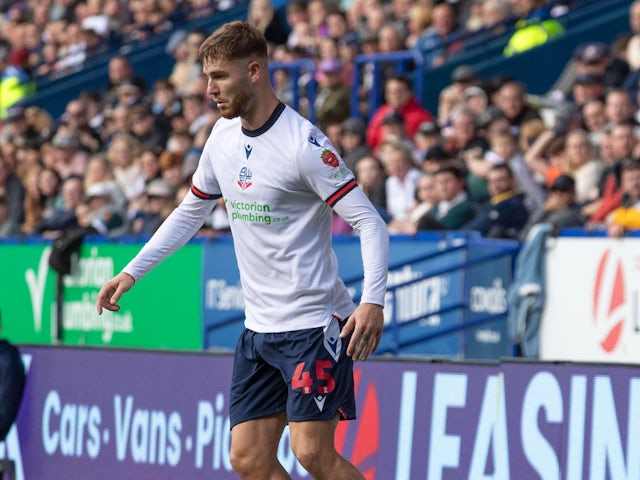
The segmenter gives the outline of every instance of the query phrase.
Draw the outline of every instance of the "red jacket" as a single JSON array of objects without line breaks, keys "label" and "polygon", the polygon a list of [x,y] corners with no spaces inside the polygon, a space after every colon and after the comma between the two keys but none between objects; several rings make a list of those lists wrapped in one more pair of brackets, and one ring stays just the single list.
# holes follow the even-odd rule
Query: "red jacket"
[{"label": "red jacket", "polygon": [[[412,140],[420,124],[426,121],[433,121],[434,118],[430,112],[422,108],[415,97],[414,97],[397,112],[403,117],[407,135]],[[386,104],[379,107],[372,117],[367,128],[366,137],[367,143],[371,148],[375,148],[382,140],[382,121],[387,115],[393,111],[393,108]]]}]

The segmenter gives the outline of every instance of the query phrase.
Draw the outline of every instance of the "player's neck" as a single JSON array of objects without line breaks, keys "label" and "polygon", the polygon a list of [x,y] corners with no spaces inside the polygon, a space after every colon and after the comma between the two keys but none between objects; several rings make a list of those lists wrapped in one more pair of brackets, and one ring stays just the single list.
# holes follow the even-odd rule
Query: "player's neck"
[{"label": "player's neck", "polygon": [[257,130],[263,126],[271,116],[279,103],[280,103],[274,92],[271,90],[261,95],[257,95],[254,100],[254,107],[246,114],[242,116],[242,123],[243,127],[249,130]]}]

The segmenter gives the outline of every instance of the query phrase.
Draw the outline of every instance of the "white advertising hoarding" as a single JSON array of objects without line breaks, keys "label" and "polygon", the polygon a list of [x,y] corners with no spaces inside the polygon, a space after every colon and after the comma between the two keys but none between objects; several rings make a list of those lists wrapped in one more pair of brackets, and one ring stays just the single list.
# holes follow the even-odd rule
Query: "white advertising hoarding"
[{"label": "white advertising hoarding", "polygon": [[638,295],[640,291],[640,238],[560,238],[549,240],[546,263],[547,295],[540,336],[540,358],[547,360],[562,360],[631,363],[640,363],[640,319],[638,313]]}]

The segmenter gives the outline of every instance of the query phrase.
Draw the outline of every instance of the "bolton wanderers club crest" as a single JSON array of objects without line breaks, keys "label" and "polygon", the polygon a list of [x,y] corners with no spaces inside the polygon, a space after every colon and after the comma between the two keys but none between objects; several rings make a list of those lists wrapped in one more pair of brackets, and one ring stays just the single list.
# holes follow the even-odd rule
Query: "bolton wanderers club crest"
[{"label": "bolton wanderers club crest", "polygon": [[247,167],[242,167],[242,168],[239,173],[239,179],[237,183],[243,191],[245,190],[252,185],[251,179],[252,177],[252,171]]}]

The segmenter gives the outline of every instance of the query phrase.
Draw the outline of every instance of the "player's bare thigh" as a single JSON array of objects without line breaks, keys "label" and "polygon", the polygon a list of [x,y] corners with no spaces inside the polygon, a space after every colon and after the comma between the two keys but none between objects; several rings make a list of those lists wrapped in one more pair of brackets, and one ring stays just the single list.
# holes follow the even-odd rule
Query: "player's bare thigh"
[{"label": "player's bare thigh", "polygon": [[277,461],[277,450],[282,433],[287,422],[285,412],[239,423],[231,429],[231,461],[235,469],[255,468],[259,466],[266,469],[269,464],[275,468]]}]

